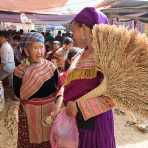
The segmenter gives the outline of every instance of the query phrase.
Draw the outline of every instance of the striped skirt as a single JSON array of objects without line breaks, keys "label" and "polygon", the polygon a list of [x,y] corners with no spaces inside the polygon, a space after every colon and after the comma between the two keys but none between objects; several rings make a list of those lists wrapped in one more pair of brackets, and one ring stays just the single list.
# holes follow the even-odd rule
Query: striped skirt
[{"label": "striped skirt", "polygon": [[22,105],[21,104],[19,108],[18,119],[19,119],[18,126],[18,135],[17,148],[50,148],[50,144],[49,141],[39,144],[34,144],[29,142],[29,134],[27,121],[27,117],[23,109]]}]

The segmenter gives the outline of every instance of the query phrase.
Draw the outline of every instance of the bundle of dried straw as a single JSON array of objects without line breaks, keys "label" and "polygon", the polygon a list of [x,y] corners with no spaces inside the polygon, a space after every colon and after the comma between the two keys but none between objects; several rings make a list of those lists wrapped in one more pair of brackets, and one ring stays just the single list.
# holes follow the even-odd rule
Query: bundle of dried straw
[{"label": "bundle of dried straw", "polygon": [[144,35],[137,32],[133,30],[130,31],[123,27],[119,27],[108,25],[96,25],[93,29],[93,35],[94,39],[93,44],[95,51],[95,55],[97,64],[97,68],[103,72],[107,80],[107,89],[104,94],[112,98],[114,98],[119,106],[139,114],[147,118],[148,116],[148,38]]}]

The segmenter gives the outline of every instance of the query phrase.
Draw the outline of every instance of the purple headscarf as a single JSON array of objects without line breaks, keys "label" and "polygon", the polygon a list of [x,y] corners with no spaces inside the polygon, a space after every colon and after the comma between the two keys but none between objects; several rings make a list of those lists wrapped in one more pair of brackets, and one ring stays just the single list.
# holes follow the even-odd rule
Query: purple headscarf
[{"label": "purple headscarf", "polygon": [[73,21],[77,22],[81,24],[84,24],[90,27],[91,27],[96,24],[107,24],[109,23],[108,20],[107,16],[103,13],[101,11],[97,11],[94,7],[87,7],[83,9],[74,17]]}]

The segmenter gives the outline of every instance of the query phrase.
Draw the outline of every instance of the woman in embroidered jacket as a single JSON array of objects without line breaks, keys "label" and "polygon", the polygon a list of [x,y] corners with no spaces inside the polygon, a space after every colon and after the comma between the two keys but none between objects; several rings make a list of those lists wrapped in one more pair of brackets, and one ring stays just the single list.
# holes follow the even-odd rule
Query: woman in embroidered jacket
[{"label": "woman in embroidered jacket", "polygon": [[84,52],[79,56],[80,58],[77,63],[76,66],[68,75],[65,86],[64,97],[65,104],[67,104],[67,114],[70,116],[76,116],[79,133],[79,148],[115,148],[114,127],[112,108],[115,105],[112,99],[108,98],[104,96],[100,96],[101,94],[97,91],[103,90],[105,82],[104,76],[100,71],[96,71],[96,67],[94,57],[93,58],[94,51],[91,45],[92,40],[91,37],[91,30],[95,24],[107,24],[108,20],[106,16],[101,12],[97,12],[93,7],[88,7],[83,9],[80,13],[76,15],[72,22],[72,28],[74,39],[79,47],[84,48]]},{"label": "woman in embroidered jacket", "polygon": [[14,75],[14,91],[17,97],[20,98],[19,116],[18,129],[18,143],[17,148],[50,148],[49,137],[49,127],[44,125],[45,118],[56,108],[58,103],[60,99],[58,99],[57,104],[55,104],[55,99],[60,96],[60,89],[58,89],[58,73],[56,67],[50,62],[44,59],[43,60],[44,52],[44,37],[39,33],[36,32],[32,33],[28,33],[23,36],[21,40],[21,47],[24,51],[27,57],[29,62],[24,64],[20,64],[15,70]]}]

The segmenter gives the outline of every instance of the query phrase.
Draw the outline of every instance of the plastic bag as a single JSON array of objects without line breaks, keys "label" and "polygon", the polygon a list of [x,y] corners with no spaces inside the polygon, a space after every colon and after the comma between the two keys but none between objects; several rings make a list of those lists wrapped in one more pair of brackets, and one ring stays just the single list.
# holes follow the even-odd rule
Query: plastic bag
[{"label": "plastic bag", "polygon": [[4,91],[3,85],[1,80],[0,82],[0,112],[3,111],[5,104]]},{"label": "plastic bag", "polygon": [[50,139],[51,147],[54,148],[78,148],[79,140],[79,136],[78,129],[77,127],[75,118],[69,117],[66,113],[65,109],[63,109],[57,116],[52,126],[50,135]]}]

